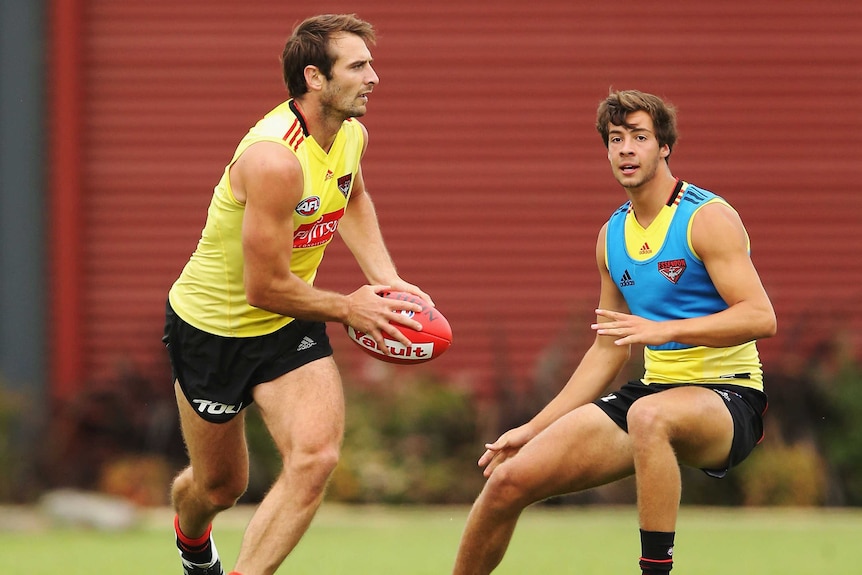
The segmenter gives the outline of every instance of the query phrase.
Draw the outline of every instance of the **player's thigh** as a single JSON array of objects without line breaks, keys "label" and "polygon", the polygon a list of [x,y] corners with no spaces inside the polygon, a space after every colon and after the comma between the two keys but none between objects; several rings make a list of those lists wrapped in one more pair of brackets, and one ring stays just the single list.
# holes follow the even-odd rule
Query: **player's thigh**
[{"label": "player's thigh", "polygon": [[594,404],[587,404],[563,416],[525,445],[516,456],[503,465],[510,466],[507,472],[533,499],[538,500],[556,495],[580,491],[608,483],[630,475],[634,472],[631,443],[628,435]]},{"label": "player's thigh", "polygon": [[195,471],[196,478],[206,485],[223,484],[231,480],[242,482],[247,475],[248,463],[248,454],[244,428],[244,411],[224,423],[215,423],[204,420],[189,402],[177,383],[175,388],[182,432],[191,464]]},{"label": "player's thigh", "polygon": [[721,467],[726,463],[730,453],[734,434],[733,419],[722,398],[712,389],[696,386],[682,386],[639,399],[629,410],[629,428],[631,433],[634,418],[644,416],[644,410],[648,419],[661,418],[661,424],[666,426],[670,434],[670,439],[680,461],[688,465],[701,468]]},{"label": "player's thigh", "polygon": [[338,369],[332,357],[328,356],[303,365],[269,382],[257,385],[253,389],[254,400],[259,409],[266,427],[283,456],[296,451],[314,451],[339,446],[344,432],[345,405],[341,379]]}]

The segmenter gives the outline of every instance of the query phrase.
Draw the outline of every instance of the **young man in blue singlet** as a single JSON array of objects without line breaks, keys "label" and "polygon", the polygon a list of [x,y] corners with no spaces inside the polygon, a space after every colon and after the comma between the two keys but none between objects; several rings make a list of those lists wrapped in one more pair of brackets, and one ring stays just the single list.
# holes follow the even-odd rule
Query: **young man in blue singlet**
[{"label": "young man in blue singlet", "polygon": [[[636,91],[616,91],[599,104],[596,126],[607,148],[612,172],[629,197],[599,232],[595,257],[602,278],[594,341],[562,391],[528,423],[507,432],[489,445],[479,461],[487,480],[468,517],[453,572],[457,575],[489,574],[502,560],[521,512],[530,504],[550,497],[595,487],[635,474],[641,542],[640,572],[649,575],[665,574],[672,569],[674,538],[681,491],[680,463],[700,469],[717,478],[742,461],[762,438],[762,416],[767,404],[755,339],[774,336],[777,318],[749,255],[749,238],[738,214],[720,197],[673,177],[667,162],[677,138],[675,110],[656,96]],[[629,358],[630,344],[644,344],[644,377],[602,397]]]},{"label": "young man in blue singlet", "polygon": [[[224,575],[211,534],[212,522],[219,512],[233,506],[248,486],[249,461],[244,432],[244,408],[255,402],[283,460],[283,470],[248,523],[233,575],[271,575],[305,533],[322,499],[327,481],[337,462],[344,428],[344,402],[341,381],[326,333],[325,322],[339,322],[366,333],[385,350],[384,337],[410,344],[390,321],[421,330],[421,325],[398,310],[420,311],[421,305],[378,297],[386,289],[410,292],[430,302],[430,296],[400,278],[385,246],[359,164],[367,143],[367,130],[355,119],[365,114],[369,97],[378,82],[368,45],[375,40],[373,26],[351,15],[323,15],[303,21],[286,43],[282,59],[284,76],[291,98],[267,114],[243,138],[214,191],[203,233],[195,252],[170,290],[164,338],[174,371],[176,395],[190,463],[172,485],[176,538],[185,575]],[[324,250],[337,232],[346,243],[369,283],[348,295],[317,289],[313,284]]]}]

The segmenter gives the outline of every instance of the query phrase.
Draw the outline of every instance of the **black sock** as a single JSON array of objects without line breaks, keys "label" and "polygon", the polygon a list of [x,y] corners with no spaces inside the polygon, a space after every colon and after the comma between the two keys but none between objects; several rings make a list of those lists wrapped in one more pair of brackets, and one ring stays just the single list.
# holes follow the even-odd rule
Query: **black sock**
[{"label": "black sock", "polygon": [[180,531],[178,516],[175,518],[176,544],[182,555],[186,560],[196,564],[203,565],[210,564],[213,560],[213,554],[210,536],[211,530],[211,525],[207,530],[204,535],[196,539],[189,538]]},{"label": "black sock", "polygon": [[675,532],[665,532],[645,531],[641,529],[640,532],[642,552],[640,560],[640,567],[644,575],[663,575],[671,571],[673,564],[673,553]]}]

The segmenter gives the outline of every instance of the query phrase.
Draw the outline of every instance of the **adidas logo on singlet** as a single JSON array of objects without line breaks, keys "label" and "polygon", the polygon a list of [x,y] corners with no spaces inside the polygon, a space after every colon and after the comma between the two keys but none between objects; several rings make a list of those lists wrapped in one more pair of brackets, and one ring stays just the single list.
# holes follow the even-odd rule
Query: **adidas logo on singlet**
[{"label": "adidas logo on singlet", "polygon": [[643,246],[640,249],[639,253],[640,255],[644,255],[651,254],[652,250],[649,246],[647,242],[644,242]]},{"label": "adidas logo on singlet", "polygon": [[295,351],[303,351],[308,349],[316,345],[316,342],[310,338],[306,336],[302,340],[297,347]]},{"label": "adidas logo on singlet", "polygon": [[635,281],[632,278],[628,270],[625,271],[621,278],[619,283],[620,287],[624,287],[631,286],[635,285]]}]

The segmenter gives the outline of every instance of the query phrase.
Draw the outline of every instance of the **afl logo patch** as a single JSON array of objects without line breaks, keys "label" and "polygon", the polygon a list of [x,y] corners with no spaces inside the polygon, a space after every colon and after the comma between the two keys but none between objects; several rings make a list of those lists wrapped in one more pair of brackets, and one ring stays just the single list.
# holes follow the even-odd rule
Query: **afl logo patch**
[{"label": "afl logo patch", "polygon": [[312,196],[303,200],[296,206],[295,211],[302,216],[310,216],[316,213],[320,209],[321,201],[318,196]]}]

